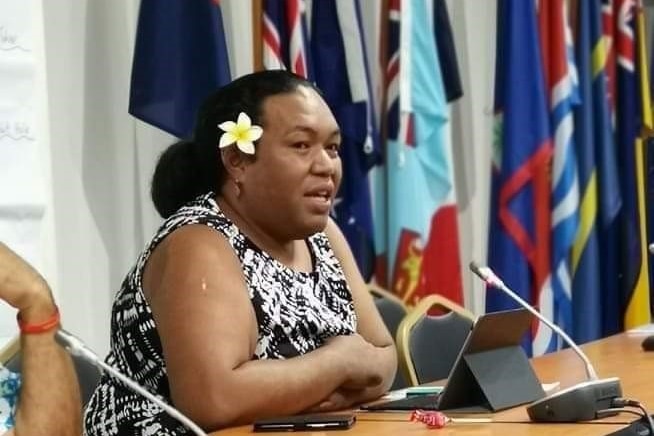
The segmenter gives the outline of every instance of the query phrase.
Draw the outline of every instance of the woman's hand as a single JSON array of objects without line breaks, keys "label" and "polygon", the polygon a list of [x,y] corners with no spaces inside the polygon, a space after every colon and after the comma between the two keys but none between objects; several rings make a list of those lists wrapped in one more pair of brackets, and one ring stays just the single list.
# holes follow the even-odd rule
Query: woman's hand
[{"label": "woman's hand", "polygon": [[375,347],[364,339],[361,335],[356,334],[336,336],[328,340],[325,346],[330,347],[337,352],[344,363],[347,379],[339,388],[356,391],[379,385],[383,381],[383,377],[376,368],[371,366],[371,362],[374,362],[374,357]]}]

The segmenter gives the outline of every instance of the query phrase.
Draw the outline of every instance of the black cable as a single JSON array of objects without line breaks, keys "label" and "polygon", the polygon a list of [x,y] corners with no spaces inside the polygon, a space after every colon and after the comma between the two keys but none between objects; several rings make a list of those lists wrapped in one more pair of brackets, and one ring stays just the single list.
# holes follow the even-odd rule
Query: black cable
[{"label": "black cable", "polygon": [[640,402],[638,408],[643,411],[644,414],[646,418],[650,428],[650,435],[654,435],[654,422],[652,419],[652,417],[641,403]]},{"label": "black cable", "polygon": [[603,409],[597,411],[597,413],[598,417],[602,417],[601,415],[605,413],[610,414],[624,413],[628,413],[636,415],[641,418],[644,418],[644,415],[640,412],[626,408],[622,407],[617,407],[613,408]]},{"label": "black cable", "polygon": [[637,408],[643,413],[637,413],[642,417],[644,417],[646,421],[650,431],[650,435],[654,435],[654,422],[651,416],[642,403],[636,400],[618,397],[619,398],[614,398],[611,402],[612,406],[619,408],[630,407]]}]

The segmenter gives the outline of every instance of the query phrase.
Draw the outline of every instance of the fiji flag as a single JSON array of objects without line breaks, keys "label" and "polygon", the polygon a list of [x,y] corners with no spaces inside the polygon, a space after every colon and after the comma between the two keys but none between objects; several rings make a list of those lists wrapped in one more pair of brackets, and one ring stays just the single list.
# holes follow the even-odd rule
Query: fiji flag
[{"label": "fiji flag", "polygon": [[[535,7],[534,2],[521,0],[500,0],[498,7],[498,27],[495,99],[496,123],[496,147],[493,162],[492,195],[488,263],[518,294],[533,305],[537,307],[542,292],[550,285],[550,187],[549,168],[552,156],[552,143],[549,126],[547,101]],[[486,304],[488,312],[515,307],[516,303],[500,292],[488,291]],[[544,327],[537,325],[534,336]],[[527,343],[527,351],[531,353],[531,346]]]},{"label": "fiji flag", "polygon": [[206,96],[231,80],[220,6],[218,0],[141,0],[133,63],[130,94],[129,113],[142,120],[178,137],[185,138],[192,134],[197,109]]},{"label": "fiji flag", "polygon": [[392,269],[392,290],[408,302],[414,303],[427,294],[436,293],[443,295],[458,303],[463,303],[458,242],[457,215],[453,177],[451,144],[448,137],[448,110],[431,18],[433,11],[426,0],[406,0],[401,2],[391,2],[389,15],[390,23],[388,48],[390,52],[387,70],[388,130],[387,166],[388,188],[388,223],[387,244],[388,264]]},{"label": "fiji flag", "polygon": [[374,120],[374,112],[358,1],[321,0],[313,2],[311,42],[311,54],[315,71],[315,79],[338,122],[342,132],[341,154],[344,172],[343,181],[336,199],[332,215],[347,239],[365,279],[369,281],[374,270],[373,226],[370,188],[367,177],[368,171],[379,159],[379,139]]}]

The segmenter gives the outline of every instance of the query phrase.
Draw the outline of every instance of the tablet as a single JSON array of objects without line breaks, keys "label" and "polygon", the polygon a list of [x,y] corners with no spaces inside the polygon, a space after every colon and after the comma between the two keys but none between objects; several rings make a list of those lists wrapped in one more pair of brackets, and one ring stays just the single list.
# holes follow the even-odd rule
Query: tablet
[{"label": "tablet", "polygon": [[284,417],[262,419],[255,421],[253,428],[253,432],[299,431],[316,431],[343,430],[351,428],[356,420],[355,414],[315,414],[313,415],[299,415]]},{"label": "tablet", "polygon": [[361,406],[362,410],[374,411],[397,410],[446,410],[451,413],[486,414],[542,398],[545,394],[520,344],[525,334],[530,328],[533,316],[527,309],[517,309],[488,313],[480,316],[472,327],[449,374],[446,384],[442,391],[407,397],[387,402],[375,402]]}]

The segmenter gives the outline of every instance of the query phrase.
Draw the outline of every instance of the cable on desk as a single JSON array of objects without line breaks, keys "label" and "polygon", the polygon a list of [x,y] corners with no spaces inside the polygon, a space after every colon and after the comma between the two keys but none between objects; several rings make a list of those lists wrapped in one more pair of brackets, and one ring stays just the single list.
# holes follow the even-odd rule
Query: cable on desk
[{"label": "cable on desk", "polygon": [[[654,422],[651,416],[641,402],[632,399],[617,397],[612,400],[611,403],[612,408],[602,410],[598,411],[598,415],[605,413],[630,413],[635,414],[645,419],[651,435],[654,435]],[[627,408],[629,407],[639,409],[639,412]]]}]

